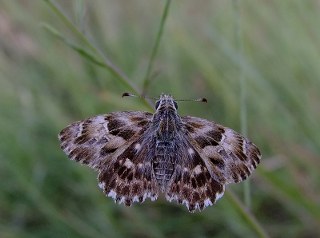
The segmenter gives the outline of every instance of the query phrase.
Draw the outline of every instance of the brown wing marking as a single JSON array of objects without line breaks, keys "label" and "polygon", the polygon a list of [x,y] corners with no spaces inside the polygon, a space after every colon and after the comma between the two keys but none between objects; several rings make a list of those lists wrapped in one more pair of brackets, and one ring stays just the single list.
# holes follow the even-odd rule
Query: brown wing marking
[{"label": "brown wing marking", "polygon": [[151,160],[154,156],[154,146],[150,146],[154,141],[147,139],[143,136],[134,142],[127,148],[114,160],[106,165],[106,166],[99,174],[98,181],[99,179],[99,185],[106,195],[113,198],[118,203],[123,203],[129,207],[134,202],[142,202],[148,197],[152,200],[156,200],[159,192],[156,180],[152,171]]},{"label": "brown wing marking", "polygon": [[177,149],[177,162],[175,167],[175,171],[169,184],[166,194],[167,201],[176,201],[180,204],[184,204],[191,213],[197,210],[202,210],[206,207],[214,204],[217,200],[223,196],[225,187],[224,185],[211,176],[207,167],[197,151],[185,140],[183,148],[188,148],[187,150]]},{"label": "brown wing marking", "polygon": [[102,164],[111,159],[115,154],[119,153],[131,144],[131,141],[136,139],[143,131],[152,118],[152,114],[145,112],[117,112],[104,115],[95,116],[82,121],[75,122],[68,126],[59,133],[59,139],[61,143],[61,147],[71,160],[74,160],[99,170]]},{"label": "brown wing marking", "polygon": [[239,182],[246,179],[259,164],[261,157],[259,149],[251,141],[229,128],[224,127],[218,124],[199,118],[187,116],[189,117],[182,117],[182,120],[185,126],[187,137],[193,146],[205,163],[211,175],[218,181],[222,183],[226,183]]}]

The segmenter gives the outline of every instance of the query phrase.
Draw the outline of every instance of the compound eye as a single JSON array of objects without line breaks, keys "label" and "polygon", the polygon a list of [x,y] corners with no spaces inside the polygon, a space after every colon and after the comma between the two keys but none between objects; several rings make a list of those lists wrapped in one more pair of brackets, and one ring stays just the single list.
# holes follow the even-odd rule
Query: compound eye
[{"label": "compound eye", "polygon": [[176,110],[178,109],[178,105],[177,102],[174,101],[174,106]]},{"label": "compound eye", "polygon": [[157,101],[155,105],[155,109],[159,109],[158,108],[160,104],[160,101]]}]

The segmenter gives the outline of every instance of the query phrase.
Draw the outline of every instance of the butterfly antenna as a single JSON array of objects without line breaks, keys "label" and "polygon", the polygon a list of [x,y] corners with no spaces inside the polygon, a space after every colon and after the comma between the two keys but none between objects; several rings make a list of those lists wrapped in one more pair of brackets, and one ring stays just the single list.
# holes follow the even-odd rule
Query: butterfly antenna
[{"label": "butterfly antenna", "polygon": [[178,102],[183,101],[189,101],[202,102],[207,103],[207,99],[205,98],[201,98],[197,99],[179,99],[174,101],[180,101]]},{"label": "butterfly antenna", "polygon": [[125,91],[122,95],[122,97],[137,97],[139,96],[126,92]]},{"label": "butterfly antenna", "polygon": [[140,96],[126,92],[122,94],[122,97],[134,97],[146,99],[158,100],[158,98],[144,96]]}]

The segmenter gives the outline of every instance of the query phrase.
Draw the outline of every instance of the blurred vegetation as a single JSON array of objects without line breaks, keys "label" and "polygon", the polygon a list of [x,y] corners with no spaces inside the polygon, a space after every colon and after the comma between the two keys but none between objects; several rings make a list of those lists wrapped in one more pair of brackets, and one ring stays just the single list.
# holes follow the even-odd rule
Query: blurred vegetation
[{"label": "blurred vegetation", "polygon": [[[46,1],[13,0],[0,2],[0,232],[0,237],[229,237],[313,237],[320,236],[320,156],[320,27],[320,5],[318,0],[260,0],[172,1],[168,7],[167,18],[162,18],[167,1],[110,0]],[[205,105],[197,103],[180,103],[180,114],[207,118],[243,132],[262,149],[263,161],[250,179],[250,208],[244,205],[244,192],[247,188],[241,184],[228,186],[226,195],[215,205],[199,213],[189,214],[185,208],[161,199],[127,208],[117,205],[97,188],[96,173],[87,167],[69,161],[59,147],[57,135],[67,124],[97,114],[123,110],[152,110],[146,101],[131,98],[121,99],[122,91],[141,93],[144,85],[148,96],[157,96],[163,92],[172,94],[177,98],[193,98],[206,97],[210,103]],[[158,38],[159,48],[155,47]],[[150,60],[153,51],[154,59]]]}]

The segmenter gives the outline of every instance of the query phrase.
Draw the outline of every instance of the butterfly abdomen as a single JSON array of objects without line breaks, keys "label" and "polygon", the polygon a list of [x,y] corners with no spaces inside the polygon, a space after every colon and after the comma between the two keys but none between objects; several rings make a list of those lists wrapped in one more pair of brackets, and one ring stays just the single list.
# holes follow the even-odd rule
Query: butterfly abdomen
[{"label": "butterfly abdomen", "polygon": [[153,170],[155,177],[162,190],[166,188],[165,187],[167,183],[171,178],[173,174],[175,167],[174,146],[173,142],[171,141],[157,141],[156,146],[155,157],[153,161],[152,160]]}]

